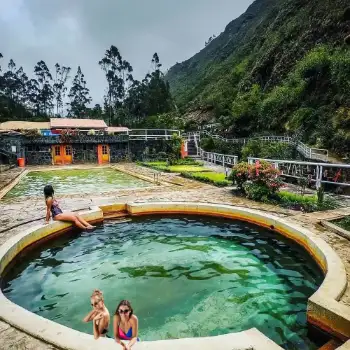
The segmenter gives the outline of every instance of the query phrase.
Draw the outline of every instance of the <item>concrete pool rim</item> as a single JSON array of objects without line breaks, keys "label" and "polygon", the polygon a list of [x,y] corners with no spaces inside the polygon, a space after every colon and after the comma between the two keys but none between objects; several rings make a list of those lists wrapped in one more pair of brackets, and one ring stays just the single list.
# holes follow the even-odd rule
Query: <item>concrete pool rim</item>
[{"label": "concrete pool rim", "polygon": [[[117,212],[124,211],[133,216],[160,214],[194,214],[204,216],[212,216],[236,219],[253,223],[275,231],[291,239],[305,248],[325,273],[325,278],[319,289],[309,298],[307,314],[308,321],[345,341],[350,338],[350,308],[338,302],[347,287],[347,278],[345,268],[340,258],[328,244],[308,230],[278,217],[256,210],[232,206],[201,203],[179,202],[146,202],[144,203],[116,203],[93,208],[81,214],[86,220],[94,222],[103,221],[103,212]],[[89,335],[79,332],[36,315],[11,302],[0,291],[0,318],[17,328],[49,343],[65,349],[104,349],[115,348],[115,345],[106,339],[102,339],[97,342]],[[196,338],[148,342],[141,342],[136,348],[161,347],[165,345],[170,349],[191,347],[206,348],[201,345],[215,338],[215,343],[225,341],[228,345],[237,344],[241,341],[247,346],[252,346],[256,349],[279,349],[281,348],[254,328],[245,332],[233,333],[222,336],[206,338]],[[0,277],[13,259],[24,249],[34,243],[44,238],[48,239],[60,233],[69,230],[71,224],[55,222],[49,225],[40,225],[11,238],[0,247]],[[269,344],[264,348],[262,344]]]}]

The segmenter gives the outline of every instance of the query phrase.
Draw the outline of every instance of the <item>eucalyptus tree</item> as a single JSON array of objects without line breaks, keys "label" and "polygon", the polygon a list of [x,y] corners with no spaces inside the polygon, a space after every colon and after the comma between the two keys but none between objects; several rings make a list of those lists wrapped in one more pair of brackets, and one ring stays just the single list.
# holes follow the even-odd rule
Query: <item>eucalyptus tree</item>
[{"label": "eucalyptus tree", "polygon": [[54,94],[52,84],[53,79],[51,74],[45,62],[41,60],[36,65],[34,68],[34,74],[36,75],[38,83],[38,95],[36,101],[36,109],[38,114],[44,114],[49,115],[53,109],[53,102]]},{"label": "eucalyptus tree", "polygon": [[55,69],[55,77],[53,87],[54,98],[56,102],[56,112],[57,116],[62,116],[63,114],[63,105],[64,105],[63,101],[65,97],[67,89],[66,83],[69,78],[69,74],[71,70],[71,68],[69,67],[61,66],[57,63],[56,62]]},{"label": "eucalyptus tree", "polygon": [[69,106],[68,115],[72,117],[79,117],[86,116],[87,112],[88,105],[92,100],[89,89],[87,87],[87,83],[84,75],[81,70],[81,66],[78,66],[77,74],[75,75],[72,86],[68,95],[70,101]]}]

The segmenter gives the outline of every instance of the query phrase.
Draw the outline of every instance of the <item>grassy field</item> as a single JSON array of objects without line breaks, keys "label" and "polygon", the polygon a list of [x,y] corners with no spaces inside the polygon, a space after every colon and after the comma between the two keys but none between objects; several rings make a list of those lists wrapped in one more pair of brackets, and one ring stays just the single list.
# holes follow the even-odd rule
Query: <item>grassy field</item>
[{"label": "grassy field", "polygon": [[227,186],[231,184],[231,182],[225,179],[225,174],[213,172],[209,169],[205,168],[202,163],[194,162],[194,164],[190,164],[172,165],[167,166],[167,163],[163,161],[156,161],[154,162],[143,162],[139,164],[141,165],[155,169],[160,171],[176,173],[180,173],[184,177],[203,182],[212,184],[216,186],[221,187]]},{"label": "grassy field", "polygon": [[230,181],[226,180],[225,175],[226,174],[207,171],[205,172],[188,172],[182,173],[182,176],[192,179],[207,183],[209,183],[219,187],[224,187],[230,185]]}]

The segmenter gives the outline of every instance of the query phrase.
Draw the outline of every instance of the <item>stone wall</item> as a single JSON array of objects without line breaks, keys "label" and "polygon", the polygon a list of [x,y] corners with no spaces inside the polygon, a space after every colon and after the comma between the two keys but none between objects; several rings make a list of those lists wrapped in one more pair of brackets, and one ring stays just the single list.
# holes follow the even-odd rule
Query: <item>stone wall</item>
[{"label": "stone wall", "polygon": [[147,157],[147,155],[153,154],[157,154],[161,152],[166,152],[168,151],[167,142],[166,140],[136,140],[132,141],[129,141],[129,145],[130,153],[132,156],[132,160],[142,160]]},{"label": "stone wall", "polygon": [[129,158],[131,158],[129,154],[129,150],[128,143],[118,143],[116,144],[111,144],[110,147],[110,162],[113,163],[117,163],[117,162],[129,160]]},{"label": "stone wall", "polygon": [[[73,150],[73,163],[79,164],[82,163],[98,163],[98,143],[103,144],[108,144],[110,148],[110,162],[115,163],[128,160],[141,160],[146,159],[150,155],[155,155],[161,152],[167,152],[168,149],[166,140],[135,140],[126,142],[122,137],[108,136],[88,136],[77,138],[72,142],[66,144],[72,144]],[[57,137],[45,137],[33,138],[17,136],[0,136],[0,150],[2,149],[6,152],[12,152],[12,146],[16,146],[16,154],[12,153],[14,159],[11,163],[16,162],[16,157],[25,157],[27,165],[52,165],[52,145],[61,143]]]},{"label": "stone wall", "polygon": [[[16,164],[18,156],[19,157],[23,157],[24,155],[24,148],[21,142],[21,136],[0,135],[0,151],[2,151],[0,155],[0,164]],[[13,147],[15,147],[15,152],[12,151],[14,151]]]},{"label": "stone wall", "polygon": [[26,164],[29,165],[52,165],[52,155],[51,146],[49,145],[40,145],[36,144],[38,145],[29,145],[25,146],[25,152]]},{"label": "stone wall", "polygon": [[72,144],[73,150],[73,163],[77,164],[82,163],[97,163],[98,161],[98,152],[97,154],[98,145],[96,144],[92,144],[86,143],[88,144]]}]

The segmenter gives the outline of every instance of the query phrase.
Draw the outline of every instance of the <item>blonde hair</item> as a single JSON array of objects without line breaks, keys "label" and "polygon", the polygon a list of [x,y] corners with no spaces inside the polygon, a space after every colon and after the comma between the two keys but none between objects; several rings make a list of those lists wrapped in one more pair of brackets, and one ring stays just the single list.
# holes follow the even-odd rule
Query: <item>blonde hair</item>
[{"label": "blonde hair", "polygon": [[92,294],[91,297],[92,298],[96,297],[101,298],[99,299],[103,301],[104,300],[102,291],[97,289],[95,289]]}]

